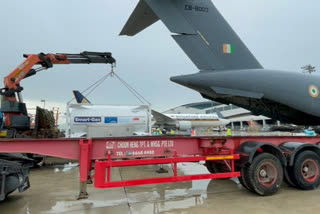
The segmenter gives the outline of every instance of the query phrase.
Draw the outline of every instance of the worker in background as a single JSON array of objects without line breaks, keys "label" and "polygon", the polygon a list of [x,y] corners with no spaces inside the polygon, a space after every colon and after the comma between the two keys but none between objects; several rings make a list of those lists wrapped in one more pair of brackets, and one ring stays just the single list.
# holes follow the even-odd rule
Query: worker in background
[{"label": "worker in background", "polygon": [[313,130],[312,129],[310,126],[309,128],[304,130],[304,133],[308,136],[316,136],[316,132]]},{"label": "worker in background", "polygon": [[5,118],[4,120],[4,115],[0,110],[0,137],[7,137],[7,132],[4,130],[2,130],[4,126],[4,122]]},{"label": "worker in background", "polygon": [[195,128],[192,128],[191,132],[191,136],[196,136],[196,132]]},{"label": "worker in background", "polygon": [[231,128],[228,128],[227,131],[227,136],[232,136],[232,133]]},{"label": "worker in background", "polygon": [[163,134],[160,128],[157,128],[154,135],[162,135]]},{"label": "worker in background", "polygon": [[167,134],[167,130],[164,128],[162,131],[162,132],[165,136]]},{"label": "worker in background", "polygon": [[0,128],[1,130],[4,126],[4,115],[0,110]]},{"label": "worker in background", "polygon": [[157,130],[158,129],[154,128],[152,130],[152,134],[154,135],[158,135]]},{"label": "worker in background", "polygon": [[171,135],[175,135],[175,132],[172,128],[170,132]]}]

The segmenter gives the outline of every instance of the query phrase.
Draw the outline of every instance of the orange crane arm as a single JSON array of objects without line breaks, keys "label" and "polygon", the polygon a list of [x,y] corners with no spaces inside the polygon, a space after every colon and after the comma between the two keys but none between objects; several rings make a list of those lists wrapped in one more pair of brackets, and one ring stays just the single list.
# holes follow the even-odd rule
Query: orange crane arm
[{"label": "orange crane arm", "polygon": [[[17,89],[19,86],[20,81],[25,78],[34,74],[35,70],[33,69],[32,69],[34,65],[41,64],[45,63],[43,62],[45,61],[41,60],[38,54],[32,54],[28,55],[25,55],[26,59],[16,68],[7,76],[4,79],[4,84],[5,88],[12,89]],[[45,56],[45,60],[46,59],[50,60],[52,64],[67,64],[71,63],[67,60],[65,55],[59,55],[49,54]],[[57,60],[55,56],[62,59],[60,60],[62,61]]]},{"label": "orange crane arm", "polygon": [[[30,130],[30,118],[27,113],[27,109],[25,103],[23,103],[22,96],[20,92],[24,89],[20,86],[20,82],[24,79],[33,75],[40,71],[53,67],[54,64],[89,64],[93,63],[108,64],[114,64],[116,61],[109,52],[86,52],[86,51],[79,54],[69,54],[63,53],[59,54],[25,54],[24,56],[26,59],[16,68],[7,76],[4,79],[4,88],[0,89],[1,101],[1,112],[5,115],[4,128],[16,130]],[[40,65],[38,68],[32,68],[36,65]],[[14,137],[14,131],[10,134]]]},{"label": "orange crane arm", "polygon": [[[88,52],[86,51],[79,54],[64,54],[66,53],[58,54],[42,54],[44,53],[36,54],[24,54],[25,60],[7,76],[4,79],[4,88],[0,92],[1,95],[8,97],[12,97],[16,92],[19,93],[24,89],[20,85],[21,80],[33,75],[42,70],[50,68],[55,64],[88,64],[92,63],[107,64],[113,64],[117,61],[112,57],[112,54],[108,52]],[[32,67],[36,65],[41,65],[41,67],[34,69]]]}]

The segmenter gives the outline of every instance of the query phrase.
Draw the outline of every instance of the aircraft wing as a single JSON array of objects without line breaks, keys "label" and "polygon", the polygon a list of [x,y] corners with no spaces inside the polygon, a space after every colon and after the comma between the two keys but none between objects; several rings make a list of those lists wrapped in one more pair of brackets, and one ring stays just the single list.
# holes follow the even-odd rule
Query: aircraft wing
[{"label": "aircraft wing", "polygon": [[241,122],[248,121],[252,121],[265,120],[269,120],[270,118],[264,116],[260,116],[248,115],[249,116],[244,116],[230,119],[229,118],[230,122],[238,122],[243,121]]},{"label": "aircraft wing", "polygon": [[155,120],[156,120],[156,124],[167,124],[171,125],[170,124],[174,125],[176,124],[176,120],[173,119],[161,113],[154,110],[152,110],[152,114]]}]

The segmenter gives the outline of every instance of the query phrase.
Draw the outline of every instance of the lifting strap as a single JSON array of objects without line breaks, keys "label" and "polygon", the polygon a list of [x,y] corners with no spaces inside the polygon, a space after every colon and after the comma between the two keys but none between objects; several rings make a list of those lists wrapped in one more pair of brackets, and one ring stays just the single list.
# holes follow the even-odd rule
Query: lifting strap
[{"label": "lifting strap", "polygon": [[[83,94],[87,97],[89,95],[96,89],[110,76],[110,77],[114,77],[115,76],[128,90],[130,92],[143,104],[151,105],[151,103],[146,99],[136,90],[129,84],[127,82],[114,72],[114,67],[112,64],[111,71],[107,74],[105,75],[101,78],[95,82],[87,88],[80,92]],[[69,103],[75,99],[75,97],[68,102]],[[84,94],[85,92],[87,94]]]}]

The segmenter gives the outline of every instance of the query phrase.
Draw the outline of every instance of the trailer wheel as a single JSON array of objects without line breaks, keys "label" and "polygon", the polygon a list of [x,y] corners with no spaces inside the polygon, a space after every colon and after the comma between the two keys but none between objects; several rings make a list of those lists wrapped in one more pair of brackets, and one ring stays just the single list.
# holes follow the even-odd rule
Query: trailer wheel
[{"label": "trailer wheel", "polygon": [[242,175],[238,178],[242,186],[244,187],[251,192],[254,192],[254,190],[251,184],[250,183],[249,172],[248,174],[249,170],[248,171],[249,167],[248,165],[247,165],[243,165],[245,166],[242,166],[240,170],[241,174]]},{"label": "trailer wheel", "polygon": [[206,161],[205,165],[209,172],[211,173],[215,173],[215,171],[213,167],[212,166],[212,161]]},{"label": "trailer wheel", "polygon": [[283,179],[283,169],[279,159],[275,156],[271,154],[267,153],[263,153],[256,156],[249,167],[248,175],[250,179],[250,184],[253,188],[256,193],[262,196],[267,196],[275,194],[279,189],[282,183]]},{"label": "trailer wheel", "polygon": [[295,161],[293,166],[289,170],[289,174],[291,175],[293,183],[299,188],[305,190],[312,190],[317,188],[320,184],[320,168],[319,157],[315,152],[309,151],[304,151],[298,155]]},{"label": "trailer wheel", "polygon": [[292,178],[291,167],[288,166],[284,171],[284,179],[283,179],[285,183],[292,187],[296,187],[295,183],[294,183]]},{"label": "trailer wheel", "polygon": [[209,172],[212,173],[222,173],[230,171],[226,165],[223,161],[206,161],[206,166]]}]

